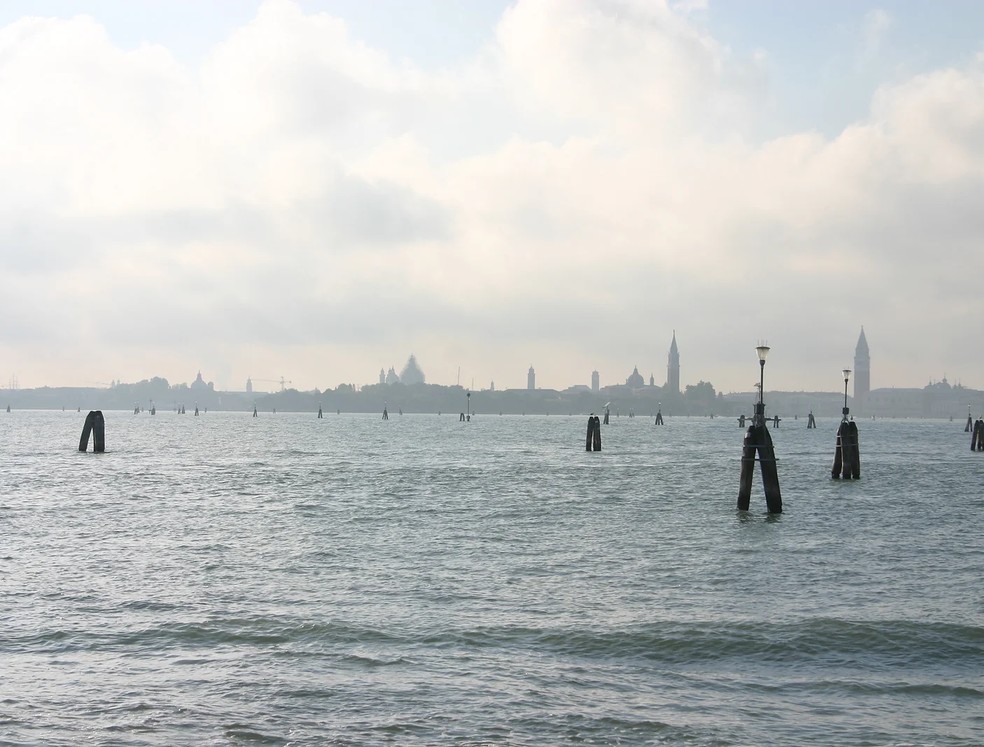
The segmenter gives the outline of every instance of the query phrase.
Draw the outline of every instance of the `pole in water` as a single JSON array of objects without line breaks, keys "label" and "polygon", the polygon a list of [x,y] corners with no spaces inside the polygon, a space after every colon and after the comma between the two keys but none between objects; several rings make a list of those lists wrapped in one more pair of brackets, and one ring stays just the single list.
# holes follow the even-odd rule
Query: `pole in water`
[{"label": "pole in water", "polygon": [[382,415],[382,420],[388,420],[389,418],[387,407],[384,403],[384,407]]},{"label": "pole in water", "polygon": [[586,451],[601,451],[601,425],[600,418],[593,413],[590,413],[588,420],[586,438]]},{"label": "pole in water", "polygon": [[[753,418],[744,438],[737,506],[738,510],[747,511],[749,507],[754,465],[757,455],[761,470],[764,490],[769,513],[782,513],[782,502],[778,476],[777,461],[771,436],[766,425],[763,391],[764,387],[764,368],[766,357],[770,348],[762,343],[756,348],[760,365],[759,400],[756,404]],[[739,416],[739,424],[743,426],[745,415]]]},{"label": "pole in water", "polygon": [[258,417],[258,414],[256,405],[254,405],[252,417],[254,418]]},{"label": "pole in water", "polygon": [[808,421],[807,428],[810,429],[816,429],[816,423],[814,415],[811,409],[808,417]]},{"label": "pole in water", "polygon": [[847,396],[848,383],[851,370],[845,368],[842,372],[844,379],[844,404],[842,410],[842,418],[837,433],[834,461],[831,473],[832,479],[860,479],[859,435],[857,426],[853,419],[849,419],[849,410]]},{"label": "pole in water", "polygon": [[663,417],[661,411],[661,403],[658,403],[658,409],[655,421],[655,425],[663,425],[664,423]]},{"label": "pole in water", "polygon": [[965,432],[972,432],[973,427],[974,423],[971,413],[971,409],[968,405],[968,416],[965,428]]},{"label": "pole in water", "polygon": [[319,408],[317,416],[318,419],[322,419],[323,417],[323,413],[322,408],[320,405]]},{"label": "pole in water", "polygon": [[971,451],[984,451],[984,419],[979,418],[975,423],[972,432],[971,447]]},{"label": "pole in water", "polygon": [[606,407],[604,417],[604,424],[608,425],[610,421],[610,410],[608,406],[606,404]]},{"label": "pole in water", "polygon": [[105,430],[103,413],[100,411],[90,411],[86,417],[83,428],[79,444],[79,452],[86,452],[88,448],[88,444],[91,432],[93,443],[93,453],[101,453],[105,451]]}]

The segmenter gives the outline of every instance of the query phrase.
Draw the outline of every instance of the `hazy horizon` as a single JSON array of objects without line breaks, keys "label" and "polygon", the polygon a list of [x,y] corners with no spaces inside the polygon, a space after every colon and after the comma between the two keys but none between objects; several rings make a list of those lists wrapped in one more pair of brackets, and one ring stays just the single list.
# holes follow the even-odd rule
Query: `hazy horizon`
[{"label": "hazy horizon", "polygon": [[968,0],[794,3],[771,0],[541,0],[405,3],[394,0],[251,0],[240,2],[13,0],[0,6],[0,232],[0,362],[3,386],[98,386],[159,376],[189,384],[197,371],[223,391],[283,378],[300,391],[376,383],[379,369],[400,368],[413,353],[431,384],[522,389],[532,364],[539,388],[562,390],[600,373],[602,386],[623,382],[633,369],[662,386],[674,329],[681,356],[681,385],[708,380],[720,392],[750,392],[759,375],[755,344],[767,340],[766,390],[837,392],[863,326],[871,351],[871,388],[917,388],[942,379],[984,390],[984,350],[980,345],[984,169],[984,4]]}]

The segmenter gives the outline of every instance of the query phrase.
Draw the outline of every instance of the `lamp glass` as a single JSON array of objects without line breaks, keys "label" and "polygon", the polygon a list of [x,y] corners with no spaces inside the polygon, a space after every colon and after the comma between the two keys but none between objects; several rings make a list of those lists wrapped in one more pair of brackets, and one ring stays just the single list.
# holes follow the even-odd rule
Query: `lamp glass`
[{"label": "lamp glass", "polygon": [[851,369],[845,369],[842,371],[845,381],[847,381],[848,380],[851,373]]},{"label": "lamp glass", "polygon": [[759,345],[756,349],[760,362],[764,362],[770,350],[770,347],[766,345]]}]

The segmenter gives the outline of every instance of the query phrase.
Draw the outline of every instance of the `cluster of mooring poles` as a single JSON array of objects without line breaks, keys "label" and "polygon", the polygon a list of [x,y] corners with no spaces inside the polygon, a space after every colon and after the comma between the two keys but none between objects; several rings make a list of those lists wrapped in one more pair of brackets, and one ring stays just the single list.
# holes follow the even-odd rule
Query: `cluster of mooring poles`
[{"label": "cluster of mooring poles", "polygon": [[661,411],[661,403],[658,403],[658,409],[655,420],[655,425],[664,425],[664,420]]},{"label": "cluster of mooring poles", "polygon": [[[777,462],[771,436],[766,425],[764,399],[764,364],[770,348],[762,343],[756,349],[760,365],[759,400],[755,407],[755,412],[744,439],[737,509],[744,511],[749,509],[752,480],[756,454],[761,470],[768,511],[770,513],[782,513],[782,504],[777,467]],[[740,416],[739,423],[744,426],[744,416]]]},{"label": "cluster of mooring poles", "polygon": [[459,422],[470,422],[471,417],[470,408],[470,398],[471,394],[470,391],[466,393],[466,411],[460,413]]},{"label": "cluster of mooring poles", "polygon": [[971,413],[971,407],[972,406],[968,405],[968,416],[965,428],[965,432],[972,432],[974,426],[974,422]]},{"label": "cluster of mooring poles", "polygon": [[971,444],[971,451],[984,451],[984,419],[980,418],[973,424]]},{"label": "cluster of mooring poles", "polygon": [[814,429],[817,427],[815,418],[813,413],[811,409],[808,418],[807,429]]},{"label": "cluster of mooring poles", "polygon": [[842,418],[837,433],[835,453],[831,476],[834,479],[860,479],[860,472],[859,438],[857,425],[849,416],[849,410],[847,402],[847,392],[849,377],[851,372],[849,368],[842,371],[844,378],[844,405],[842,411]]},{"label": "cluster of mooring poles", "polygon": [[101,453],[105,451],[105,426],[103,413],[100,411],[91,411],[87,414],[84,424],[79,444],[79,452],[86,452],[88,449],[88,445],[91,433],[93,442],[93,453]]},{"label": "cluster of mooring poles", "polygon": [[586,451],[601,451],[601,422],[599,417],[592,412],[588,419],[586,439]]}]

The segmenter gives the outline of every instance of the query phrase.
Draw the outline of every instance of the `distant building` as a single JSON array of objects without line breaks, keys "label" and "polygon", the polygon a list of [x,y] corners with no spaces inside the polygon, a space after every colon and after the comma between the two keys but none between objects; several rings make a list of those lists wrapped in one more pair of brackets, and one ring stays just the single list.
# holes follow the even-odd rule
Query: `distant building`
[{"label": "distant building", "polygon": [[655,381],[654,374],[651,373],[649,382],[649,386],[651,387],[655,387]]},{"label": "distant building", "polygon": [[395,368],[391,366],[385,377],[385,384],[395,384],[400,382],[400,376],[395,372]]},{"label": "distant building", "polygon": [[214,386],[213,382],[206,383],[203,379],[201,372],[199,371],[195,379],[190,386],[190,389],[197,391],[210,391],[214,390]]},{"label": "distant building", "polygon": [[854,396],[855,406],[859,409],[866,404],[867,397],[870,393],[870,354],[864,331],[862,326],[855,352],[854,361]]},{"label": "distant building", "polygon": [[668,357],[666,389],[669,393],[680,394],[680,362],[678,349],[674,331]]},{"label": "distant building", "polygon": [[527,382],[527,390],[535,390],[535,369],[531,366],[528,371]]},{"label": "distant building", "polygon": [[379,384],[385,384],[386,382],[386,375],[385,370],[381,367],[379,374]]},{"label": "distant building", "polygon": [[637,366],[636,366],[626,380],[626,386],[633,388],[641,388],[645,385],[645,381],[639,372]]},{"label": "distant building", "polygon": [[253,385],[252,381],[250,377],[248,377],[246,383],[246,388],[245,390],[247,394],[249,394],[253,393]]},{"label": "distant building", "polygon": [[417,363],[415,355],[411,354],[404,368],[400,374],[400,381],[406,385],[421,384],[425,384],[425,377],[424,373]]},{"label": "distant building", "polygon": [[591,390],[594,392],[598,392],[600,389],[600,379],[599,372],[596,370],[591,373]]}]

